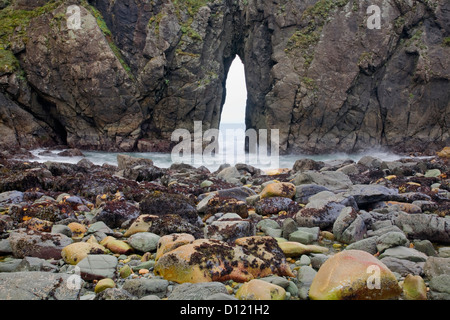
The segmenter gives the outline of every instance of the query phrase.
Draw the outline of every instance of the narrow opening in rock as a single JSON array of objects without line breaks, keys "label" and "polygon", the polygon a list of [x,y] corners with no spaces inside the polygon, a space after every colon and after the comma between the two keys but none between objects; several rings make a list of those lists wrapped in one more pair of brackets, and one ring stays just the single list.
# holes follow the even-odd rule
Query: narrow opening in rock
[{"label": "narrow opening in rock", "polygon": [[235,159],[245,155],[245,148],[244,144],[245,138],[245,131],[246,127],[245,122],[247,94],[244,63],[237,55],[233,61],[228,71],[226,83],[226,93],[225,102],[222,111],[219,130],[220,130],[223,152],[228,155],[233,155]]}]

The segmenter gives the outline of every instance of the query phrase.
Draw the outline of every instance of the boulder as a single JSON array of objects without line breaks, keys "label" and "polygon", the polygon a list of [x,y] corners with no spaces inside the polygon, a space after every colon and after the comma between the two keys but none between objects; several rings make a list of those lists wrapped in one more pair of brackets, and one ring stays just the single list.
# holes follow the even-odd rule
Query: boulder
[{"label": "boulder", "polygon": [[133,248],[126,242],[121,240],[116,239],[111,236],[108,236],[100,242],[100,246],[101,245],[108,249],[113,253],[118,254],[129,254],[133,252]]},{"label": "boulder", "polygon": [[207,282],[205,283],[185,283],[175,286],[173,290],[168,297],[168,300],[205,300],[213,295],[220,294],[229,295],[225,285],[219,282]]},{"label": "boulder", "polygon": [[419,239],[428,240],[434,242],[438,242],[446,244],[450,244],[450,224],[449,219],[430,214],[412,214],[400,213],[394,220],[395,225],[399,227],[410,239]]},{"label": "boulder", "polygon": [[115,256],[102,254],[95,255],[88,255],[77,264],[78,269],[79,267],[81,278],[87,281],[100,280],[106,278],[113,278],[115,275],[116,268],[118,264],[118,260]]},{"label": "boulder", "polygon": [[424,274],[430,279],[442,275],[450,275],[450,258],[434,257],[428,257],[425,264],[423,268],[424,270]]},{"label": "boulder", "polygon": [[371,237],[354,242],[350,244],[345,248],[348,250],[359,250],[367,252],[370,254],[375,255],[377,252],[377,242],[378,236],[373,236],[375,237]]},{"label": "boulder", "polygon": [[191,282],[191,283],[233,280],[239,282],[245,282],[257,278],[273,274],[292,276],[292,272],[287,264],[283,253],[274,239],[270,237],[249,237],[237,239],[233,246],[222,241],[201,239],[168,252],[160,257],[157,262],[154,269],[155,274],[162,276],[166,279],[180,283]]},{"label": "boulder", "polygon": [[45,259],[61,259],[63,249],[72,243],[72,239],[62,234],[55,234],[30,230],[10,233],[9,240],[13,256],[19,258],[23,258],[27,256]]},{"label": "boulder", "polygon": [[91,254],[103,254],[107,251],[102,245],[94,243],[82,242],[78,242],[67,245],[63,248],[61,252],[61,256],[64,261],[69,264],[75,265],[85,258]]},{"label": "boulder", "polygon": [[318,272],[311,267],[309,266],[301,266],[298,272],[297,278],[298,278],[299,283],[298,288],[299,286],[299,298],[305,300],[308,298],[308,295],[310,287],[317,273]]},{"label": "boulder", "polygon": [[297,174],[294,178],[293,183],[296,186],[304,184],[316,184],[325,187],[330,190],[342,190],[349,189],[353,184],[349,177],[345,174],[341,172],[331,171],[315,172],[317,171],[306,171]]},{"label": "boulder", "polygon": [[87,231],[87,229],[85,225],[76,222],[72,222],[67,225],[67,226],[70,230],[72,239],[77,240],[78,240],[82,239]]},{"label": "boulder", "polygon": [[336,254],[330,258],[321,266],[310,287],[309,296],[311,300],[369,300],[388,299],[397,297],[401,294],[402,290],[398,283],[394,274],[380,261],[371,255],[364,251],[352,250],[346,250]]},{"label": "boulder", "polygon": [[442,275],[432,278],[429,284],[430,291],[429,294],[429,298],[432,300],[450,300],[450,275],[444,274],[446,275]]},{"label": "boulder", "polygon": [[208,199],[206,203],[202,203],[197,206],[201,208],[202,213],[209,215],[217,213],[236,213],[241,217],[245,219],[248,217],[248,207],[245,200],[239,200],[233,197],[223,197],[218,194],[213,196],[209,196],[203,200]]},{"label": "boulder", "polygon": [[282,182],[278,183],[272,183],[268,185],[261,191],[260,196],[261,199],[273,197],[281,197],[288,198],[292,199],[296,194],[296,188],[294,184],[285,182]]},{"label": "boulder", "polygon": [[344,193],[345,196],[350,197],[350,196],[354,198],[358,205],[358,206],[362,206],[382,201],[387,201],[395,199],[398,194],[398,190],[390,189],[386,187],[381,185],[372,184],[370,185],[354,185],[350,186],[349,190]]},{"label": "boulder", "polygon": [[96,213],[92,220],[92,223],[102,221],[110,228],[119,228],[125,221],[130,220],[136,219],[140,214],[139,208],[132,204],[126,201],[122,200],[115,200],[111,201],[106,201],[100,208],[96,210]]},{"label": "boulder", "polygon": [[298,203],[286,197],[268,197],[270,198],[265,198],[258,201],[254,204],[254,206],[256,213],[265,216],[272,215],[276,215],[283,211],[289,216],[294,216],[301,208]]},{"label": "boulder", "polygon": [[364,221],[359,215],[358,211],[351,207],[345,207],[341,212],[337,218],[333,225],[333,233],[336,239],[341,242],[348,244],[359,241],[359,240],[363,240],[367,232],[367,229]]},{"label": "boulder", "polygon": [[256,232],[255,226],[251,220],[246,220],[242,219],[238,214],[228,213],[223,216],[205,227],[205,237],[208,239],[219,240],[227,242],[233,242],[239,238],[254,236]]},{"label": "boulder", "polygon": [[112,279],[108,278],[104,278],[97,282],[97,283],[95,286],[94,291],[96,294],[101,292],[109,288],[115,288],[116,284],[115,283]]},{"label": "boulder", "polygon": [[157,191],[152,191],[151,193],[145,196],[139,204],[139,208],[142,215],[153,215],[157,216],[174,215],[180,216],[184,220],[192,224],[197,224],[199,217],[193,203],[185,196],[181,194],[174,194]]},{"label": "boulder", "polygon": [[294,200],[299,203],[303,204],[307,204],[309,202],[309,198],[314,195],[323,191],[331,191],[328,188],[314,184],[303,184],[296,186],[296,194]]},{"label": "boulder", "polygon": [[423,262],[415,262],[408,260],[395,257],[383,257],[380,261],[384,263],[392,272],[395,272],[403,276],[407,276],[408,274],[417,275],[422,275],[424,270],[423,270],[425,263]]}]

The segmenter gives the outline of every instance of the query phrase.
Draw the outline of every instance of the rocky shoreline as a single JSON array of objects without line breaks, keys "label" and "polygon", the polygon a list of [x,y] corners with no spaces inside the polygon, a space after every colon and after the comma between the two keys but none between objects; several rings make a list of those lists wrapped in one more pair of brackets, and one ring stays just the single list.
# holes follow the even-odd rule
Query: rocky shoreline
[{"label": "rocky shoreline", "polygon": [[118,155],[118,166],[107,165],[97,166],[85,158],[76,164],[11,160],[12,155],[6,152],[0,153],[0,299],[6,300],[249,300],[365,299],[450,300],[450,152],[445,149],[436,156],[425,158],[408,158],[390,162],[367,156],[357,162],[340,160],[321,162],[308,159],[298,160],[292,168],[266,173],[249,165],[221,166],[216,172],[177,163],[166,169],[156,167],[151,160]]}]

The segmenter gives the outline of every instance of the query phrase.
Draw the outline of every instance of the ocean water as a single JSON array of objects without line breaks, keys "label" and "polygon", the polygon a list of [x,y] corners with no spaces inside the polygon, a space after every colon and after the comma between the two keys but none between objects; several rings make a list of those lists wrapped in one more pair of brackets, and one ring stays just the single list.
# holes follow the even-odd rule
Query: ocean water
[{"label": "ocean water", "polygon": [[312,159],[318,161],[326,161],[350,159],[356,162],[360,160],[363,156],[370,155],[381,159],[385,161],[394,161],[405,157],[381,150],[375,150],[358,154],[334,153],[335,154],[312,155],[293,154],[285,155],[270,155],[264,149],[263,152],[248,154],[244,152],[245,131],[243,125],[233,124],[221,125],[218,141],[220,143],[214,148],[216,155],[202,154],[193,154],[185,156],[181,158],[169,153],[156,153],[152,152],[144,153],[125,153],[89,151],[82,151],[85,157],[65,157],[56,155],[62,150],[49,151],[52,154],[44,155],[38,155],[45,149],[38,149],[30,151],[37,159],[29,159],[29,161],[45,162],[50,161],[66,163],[76,163],[82,159],[85,158],[97,165],[109,164],[113,165],[117,165],[117,154],[126,154],[131,156],[152,159],[155,166],[162,168],[168,168],[174,163],[187,163],[193,165],[194,167],[205,166],[211,171],[216,171],[221,164],[227,163],[231,165],[239,163],[245,163],[264,170],[283,168],[291,169],[296,161],[300,159]]}]

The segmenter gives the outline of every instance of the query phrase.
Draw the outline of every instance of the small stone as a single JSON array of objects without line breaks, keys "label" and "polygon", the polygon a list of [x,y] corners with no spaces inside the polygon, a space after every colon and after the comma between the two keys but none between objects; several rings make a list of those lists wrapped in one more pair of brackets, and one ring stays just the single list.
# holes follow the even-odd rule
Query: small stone
[{"label": "small stone", "polygon": [[388,232],[388,233],[381,235],[377,240],[377,250],[381,253],[390,248],[400,246],[404,246],[408,244],[408,240],[404,234],[405,233],[399,232]]},{"label": "small stone", "polygon": [[217,178],[219,178],[229,183],[238,184],[240,184],[241,175],[239,171],[235,168],[237,167],[227,167],[229,168],[225,168],[222,170],[217,174]]},{"label": "small stone", "polygon": [[296,192],[296,188],[294,184],[285,182],[280,182],[282,183],[272,183],[268,185],[261,191],[260,196],[261,199],[272,197],[283,197],[292,199],[295,196]]},{"label": "small stone", "polygon": [[287,288],[289,284],[289,280],[286,279],[286,278],[278,276],[269,276],[267,277],[261,278],[261,280],[277,285],[285,289]]},{"label": "small stone", "polygon": [[113,232],[113,230],[108,227],[103,221],[99,221],[89,225],[87,232],[89,234],[98,232],[102,232],[106,234],[112,234]]},{"label": "small stone", "polygon": [[446,159],[445,158],[449,159],[450,157],[450,147],[445,147],[444,149],[437,153],[438,157],[442,158]]},{"label": "small stone", "polygon": [[299,264],[302,266],[307,266],[311,264],[311,260],[309,256],[305,255],[303,255],[300,257]]},{"label": "small stone", "polygon": [[328,231],[321,231],[320,234],[323,238],[328,240],[333,241],[335,240],[335,237],[333,233]]},{"label": "small stone", "polygon": [[203,181],[200,185],[201,188],[207,188],[211,186],[212,184],[213,186],[213,182],[208,180]]},{"label": "small stone", "polygon": [[13,256],[17,258],[23,258],[27,256],[45,259],[60,259],[65,246],[70,245],[73,240],[62,234],[54,234],[45,232],[41,232],[33,230],[28,230],[26,231],[12,232],[8,238]]},{"label": "small stone", "polygon": [[434,278],[441,275],[449,275],[450,277],[450,258],[434,257],[429,257],[426,262],[423,268],[423,270],[426,276],[430,279]]},{"label": "small stone", "polygon": [[278,238],[282,236],[282,230],[280,229],[276,229],[269,227],[268,226],[265,230],[265,235],[270,236],[276,238]]},{"label": "small stone", "polygon": [[416,277],[411,274],[407,275],[403,283],[403,295],[406,300],[427,300],[427,288],[423,278],[418,275]]},{"label": "small stone", "polygon": [[[441,247],[440,249],[439,247],[438,253],[439,257],[446,258],[450,258],[450,247]],[[429,254],[428,254],[429,256],[431,255]]]},{"label": "small stone", "polygon": [[[429,284],[430,292],[429,292],[431,301],[432,300],[450,300],[450,275],[446,274],[443,274],[432,278]],[[449,157],[450,159],[450,154]]]},{"label": "small stone", "polygon": [[112,252],[118,254],[129,254],[129,253],[133,252],[133,248],[127,243],[125,241],[114,239],[113,239],[103,244],[103,245]]},{"label": "small stone", "polygon": [[290,234],[298,230],[298,226],[297,222],[293,219],[291,218],[287,218],[283,221],[282,228],[282,236],[287,239],[288,239]]},{"label": "small stone", "polygon": [[154,267],[155,263],[155,261],[154,260],[150,260],[145,262],[139,264],[139,265],[132,267],[132,270],[135,271],[139,272],[142,269],[146,269],[148,270]]},{"label": "small stone", "polygon": [[149,273],[149,270],[147,269],[141,269],[137,272],[141,275],[144,275]]},{"label": "small stone", "polygon": [[116,286],[113,280],[109,278],[106,278],[99,280],[95,287],[94,291],[95,293],[99,293],[104,290],[109,288],[113,288]]},{"label": "small stone", "polygon": [[30,219],[19,224],[19,227],[28,229],[29,230],[33,230],[43,232],[51,232],[53,224],[53,222],[33,217],[33,218]]},{"label": "small stone", "polygon": [[346,250],[360,250],[365,251],[373,255],[377,253],[377,242],[378,236],[374,236],[369,238],[358,241],[351,244],[346,247]]},{"label": "small stone", "polygon": [[289,241],[299,242],[300,243],[305,244],[309,244],[313,242],[314,240],[314,236],[310,233],[299,230],[297,230],[289,235]]},{"label": "small stone", "polygon": [[286,293],[285,289],[277,285],[258,279],[254,279],[250,281],[243,284],[236,293],[236,297],[241,300],[284,300],[286,297]]},{"label": "small stone", "polygon": [[133,272],[130,266],[129,265],[125,265],[119,270],[119,274],[122,279],[128,278]]},{"label": "small stone", "polygon": [[55,224],[52,226],[51,233],[58,233],[63,234],[68,237],[71,238],[72,238],[72,232],[70,228],[68,226],[59,224]]}]

